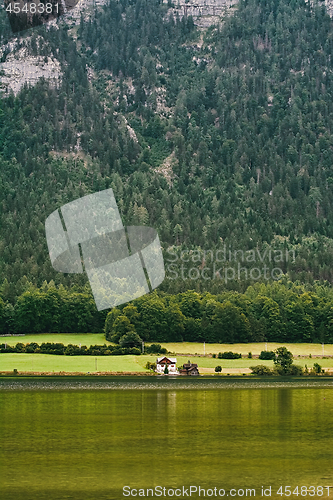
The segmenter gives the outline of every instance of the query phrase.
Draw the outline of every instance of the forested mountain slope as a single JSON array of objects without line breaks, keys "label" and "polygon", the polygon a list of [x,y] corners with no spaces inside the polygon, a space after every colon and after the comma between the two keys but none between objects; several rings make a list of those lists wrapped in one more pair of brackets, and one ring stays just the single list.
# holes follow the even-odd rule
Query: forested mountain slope
[{"label": "forested mountain slope", "polygon": [[[240,251],[232,264],[252,268],[258,265],[243,258],[246,251],[259,249],[261,257],[267,249],[289,251],[292,258],[281,258],[277,264],[266,258],[269,271],[277,266],[293,280],[312,283],[315,279],[332,281],[333,231],[332,209],[333,205],[333,77],[332,70],[333,26],[324,6],[306,3],[300,0],[242,0],[233,15],[225,18],[221,26],[198,31],[191,17],[179,19],[167,16],[168,6],[149,0],[111,2],[71,31],[64,25],[46,30],[44,26],[21,35],[33,52],[59,60],[63,77],[57,86],[43,80],[33,88],[24,87],[17,96],[3,96],[0,105],[0,225],[0,282],[7,281],[2,289],[3,299],[12,301],[25,289],[27,280],[39,286],[52,278],[56,283],[85,285],[85,276],[65,275],[54,272],[49,261],[44,230],[45,218],[62,204],[86,194],[112,186],[125,224],[149,224],[158,230],[168,263],[174,263],[160,289],[174,293],[192,288],[217,293],[226,288],[244,291],[251,282],[267,279],[229,273],[228,280],[218,278],[213,268],[216,250]],[[180,251],[200,249],[197,260],[185,264],[185,271],[181,274]],[[211,269],[210,279],[188,273],[188,267]],[[10,40],[5,18],[1,18],[2,42]]]}]

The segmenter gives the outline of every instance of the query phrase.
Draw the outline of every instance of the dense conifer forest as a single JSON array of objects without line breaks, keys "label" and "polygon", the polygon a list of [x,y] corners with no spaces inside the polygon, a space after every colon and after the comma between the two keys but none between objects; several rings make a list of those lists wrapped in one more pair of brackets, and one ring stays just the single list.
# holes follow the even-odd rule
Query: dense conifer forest
[{"label": "dense conifer forest", "polygon": [[[0,277],[4,331],[101,331],[108,311],[97,313],[85,275],[65,275],[54,271],[49,260],[44,227],[46,216],[62,205],[81,196],[112,187],[125,225],[150,225],[158,230],[166,262],[166,278],[154,296],[138,299],[140,319],[142,304],[159,301],[178,326],[168,332],[149,334],[149,328],[135,325],[140,337],[158,341],[178,339],[215,341],[258,340],[333,341],[330,331],[333,269],[333,71],[333,24],[323,5],[299,0],[241,0],[234,14],[226,17],[220,25],[199,31],[191,17],[170,18],[167,5],[152,0],[110,1],[72,31],[61,21],[57,27],[40,27],[22,34],[15,44],[28,43],[31,53],[59,60],[63,76],[57,87],[42,79],[35,87],[26,86],[16,95],[4,93],[0,101]],[[200,315],[186,314],[180,305],[182,294],[194,289],[200,298]],[[12,38],[4,12],[0,12],[0,38],[2,46]],[[38,324],[35,312],[48,301],[58,314],[47,312]],[[268,327],[263,310],[276,310],[276,325]],[[286,298],[282,304],[269,290],[275,285]],[[304,325],[303,334],[292,329],[296,317]],[[221,323],[239,326],[225,331]],[[215,258],[226,250],[227,258]],[[39,306],[26,306],[36,299]],[[2,61],[9,55],[5,49]]]},{"label": "dense conifer forest", "polygon": [[79,293],[74,286],[69,290],[62,285],[57,288],[52,281],[39,288],[27,283],[25,292],[20,295],[13,306],[0,300],[0,334],[18,333],[69,332],[77,333],[105,331],[107,340],[118,343],[123,336],[136,334],[142,340],[150,342],[172,342],[187,341],[220,343],[259,342],[310,342],[333,343],[333,288],[323,285],[301,286],[284,279],[270,284],[259,283],[248,287],[245,293],[226,291],[216,295],[209,292],[199,293],[192,290],[176,294],[169,294],[158,291],[146,295],[108,311],[97,311],[89,287]]}]

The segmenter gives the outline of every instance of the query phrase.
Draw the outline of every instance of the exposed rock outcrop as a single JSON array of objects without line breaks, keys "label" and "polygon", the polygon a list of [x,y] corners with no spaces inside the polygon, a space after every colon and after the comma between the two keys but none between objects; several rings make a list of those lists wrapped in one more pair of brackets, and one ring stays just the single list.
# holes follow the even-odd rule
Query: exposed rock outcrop
[{"label": "exposed rock outcrop", "polygon": [[[232,12],[239,0],[177,0],[169,10],[167,15],[173,14],[174,18],[178,15],[181,19],[184,16],[192,16],[195,24],[200,27],[204,28],[219,23],[224,16]],[[166,4],[169,0],[163,0]]]}]

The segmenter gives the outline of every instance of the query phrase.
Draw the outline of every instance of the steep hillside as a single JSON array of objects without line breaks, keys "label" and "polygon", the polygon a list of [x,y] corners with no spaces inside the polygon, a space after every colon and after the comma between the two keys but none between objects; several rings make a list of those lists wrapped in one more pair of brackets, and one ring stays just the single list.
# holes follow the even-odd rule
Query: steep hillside
[{"label": "steep hillside", "polygon": [[[175,292],[194,288],[217,293],[225,288],[243,290],[251,283],[276,279],[275,267],[299,281],[332,280],[333,232],[333,138],[332,22],[323,6],[311,5],[299,0],[243,0],[217,27],[197,28],[191,16],[174,16],[170,5],[144,0],[111,2],[71,27],[65,24],[39,28],[15,41],[17,52],[27,46],[30,56],[57,64],[60,77],[56,82],[44,80],[17,93],[4,95],[1,103],[0,120],[1,231],[0,281],[8,280],[3,289],[3,296],[13,301],[29,280],[37,284],[54,279],[56,283],[85,285],[85,277],[58,274],[51,268],[45,243],[44,223],[47,216],[60,205],[85,194],[109,187],[113,187],[125,224],[150,224],[158,229],[167,261],[167,277],[160,289]],[[2,44],[11,43],[11,34],[3,27]],[[11,51],[3,50],[3,62],[10,61]],[[223,256],[230,271],[221,270]],[[209,280],[201,272],[205,266],[209,269]]]}]

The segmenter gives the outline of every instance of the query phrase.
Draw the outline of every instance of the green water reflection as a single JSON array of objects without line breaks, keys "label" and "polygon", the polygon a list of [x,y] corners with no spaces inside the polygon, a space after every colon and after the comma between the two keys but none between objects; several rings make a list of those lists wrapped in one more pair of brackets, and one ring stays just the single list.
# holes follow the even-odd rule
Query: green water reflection
[{"label": "green water reflection", "polygon": [[[320,386],[312,388],[301,387],[259,388],[249,386],[225,390],[213,387],[179,389],[175,386],[147,389],[114,389],[98,390],[85,389],[38,390],[38,383],[33,390],[0,390],[1,453],[0,458],[1,500],[124,499],[122,488],[127,485],[133,488],[152,488],[159,485],[171,488],[194,485],[206,488],[256,488],[258,498],[262,487],[272,486],[273,493],[281,485],[333,485],[333,392],[331,387]],[[285,498],[272,493],[271,498]],[[200,498],[194,493],[191,498]]]}]

